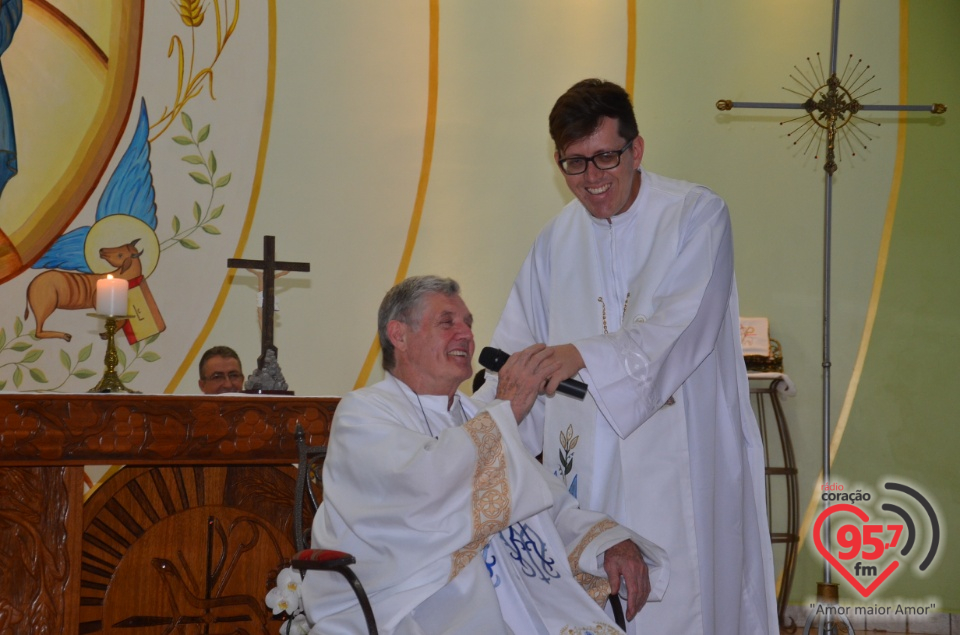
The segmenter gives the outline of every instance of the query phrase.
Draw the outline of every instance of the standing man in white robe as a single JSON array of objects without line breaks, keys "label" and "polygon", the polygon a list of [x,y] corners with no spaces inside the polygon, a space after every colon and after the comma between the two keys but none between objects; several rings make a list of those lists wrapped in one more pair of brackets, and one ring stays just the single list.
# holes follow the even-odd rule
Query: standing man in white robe
[{"label": "standing man in white robe", "polygon": [[[527,445],[552,472],[562,477],[583,508],[601,511],[663,547],[671,561],[671,579],[662,602],[649,605],[628,628],[629,633],[772,635],[778,632],[771,546],[765,511],[763,449],[751,407],[739,336],[739,318],[729,214],[725,202],[708,188],[659,176],[640,168],[644,148],[628,94],[617,84],[595,79],[580,81],[558,99],[548,119],[557,163],[575,199],[541,231],[518,275],[491,343],[509,354],[539,342],[548,344],[562,364],[520,430]],[[589,394],[582,402],[554,393],[559,381],[575,376],[589,385]],[[484,386],[477,398],[489,398],[497,388],[495,380]]]},{"label": "standing man in white robe", "polygon": [[[518,426],[553,373],[560,369],[550,349],[538,344],[514,356],[502,370],[496,400],[479,410],[457,387],[472,376],[473,320],[453,280],[427,276],[409,278],[392,289],[383,300],[377,321],[387,379],[344,396],[335,413],[323,473],[324,499],[312,526],[312,546],[349,552],[358,560],[353,568],[367,591],[380,633],[400,635],[614,635],[621,632],[601,609],[612,590],[627,598],[626,615],[632,619],[648,599],[659,599],[668,581],[663,550],[600,513],[580,510],[565,486],[530,455],[519,437]],[[352,589],[336,574],[310,571],[301,586],[304,608],[316,634],[363,633],[363,618]]]}]

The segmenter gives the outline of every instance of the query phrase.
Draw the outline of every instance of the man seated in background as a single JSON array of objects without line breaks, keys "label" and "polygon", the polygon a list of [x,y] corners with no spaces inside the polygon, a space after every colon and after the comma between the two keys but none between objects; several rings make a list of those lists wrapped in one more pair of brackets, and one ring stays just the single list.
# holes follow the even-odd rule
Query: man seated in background
[{"label": "man seated in background", "polygon": [[[511,356],[500,372],[496,400],[480,410],[457,387],[472,376],[473,320],[454,280],[425,276],[406,279],[388,292],[379,310],[378,330],[387,377],[378,384],[352,392],[341,400],[334,416],[323,474],[324,498],[312,525],[312,546],[349,552],[358,560],[354,569],[369,595],[380,632],[401,635],[482,634],[486,635],[586,633],[601,635],[621,633],[603,609],[611,591],[627,598],[627,619],[632,619],[648,599],[659,600],[667,584],[666,558],[660,548],[599,513],[579,509],[561,481],[544,469],[524,448],[517,427],[558,367],[548,349],[540,343]],[[362,632],[363,619],[353,591],[334,573],[309,571],[301,588],[304,608],[317,633],[333,634]]]},{"label": "man seated in background", "polygon": [[199,363],[199,377],[198,384],[201,391],[205,394],[219,394],[241,391],[244,379],[241,362],[238,355],[232,348],[225,346],[215,346],[204,352]]}]

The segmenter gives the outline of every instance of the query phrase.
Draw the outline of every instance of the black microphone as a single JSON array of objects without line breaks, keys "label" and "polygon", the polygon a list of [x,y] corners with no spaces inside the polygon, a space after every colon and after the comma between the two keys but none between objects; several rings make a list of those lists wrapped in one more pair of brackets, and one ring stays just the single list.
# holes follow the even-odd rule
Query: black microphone
[{"label": "black microphone", "polygon": [[[492,347],[484,347],[481,351],[479,358],[479,363],[484,367],[495,372],[500,370],[509,357],[509,355],[503,351]],[[580,400],[586,395],[588,388],[587,384],[573,379],[567,379],[560,382],[557,388],[557,391]]]}]

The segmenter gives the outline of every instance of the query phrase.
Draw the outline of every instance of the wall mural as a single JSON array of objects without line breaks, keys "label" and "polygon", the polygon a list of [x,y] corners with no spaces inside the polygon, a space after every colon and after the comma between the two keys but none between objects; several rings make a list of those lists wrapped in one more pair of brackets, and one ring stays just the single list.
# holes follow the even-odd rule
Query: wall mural
[{"label": "wall mural", "polygon": [[159,2],[113,0],[106,2],[3,0],[0,20],[0,390],[82,392],[94,387],[103,370],[103,320],[93,315],[96,281],[106,274],[125,280],[129,288],[128,319],[117,323],[118,374],[127,388],[160,393],[194,340],[213,305],[222,276],[205,276],[197,273],[224,267],[243,240],[257,168],[267,97],[272,6],[266,3],[243,4],[238,0]]}]

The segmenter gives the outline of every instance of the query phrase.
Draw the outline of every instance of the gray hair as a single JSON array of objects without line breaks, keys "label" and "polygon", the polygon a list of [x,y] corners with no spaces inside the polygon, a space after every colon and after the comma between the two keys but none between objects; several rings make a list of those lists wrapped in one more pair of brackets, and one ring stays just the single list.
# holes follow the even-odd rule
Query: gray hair
[{"label": "gray hair", "polygon": [[452,279],[430,275],[407,278],[390,289],[382,300],[378,313],[378,335],[382,353],[382,367],[389,372],[396,364],[394,347],[387,334],[387,326],[390,321],[396,320],[414,327],[422,314],[422,301],[424,296],[431,293],[440,293],[447,296],[457,295],[460,291],[460,285]]}]

